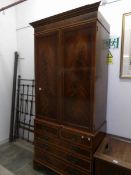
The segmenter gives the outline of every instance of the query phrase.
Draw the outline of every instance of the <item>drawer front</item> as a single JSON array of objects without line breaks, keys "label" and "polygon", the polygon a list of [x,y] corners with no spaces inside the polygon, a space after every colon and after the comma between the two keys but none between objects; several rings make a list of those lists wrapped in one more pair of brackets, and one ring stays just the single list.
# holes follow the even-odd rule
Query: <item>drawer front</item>
[{"label": "drawer front", "polygon": [[52,167],[52,168],[57,170],[55,171],[58,171],[64,174],[65,175],[89,175],[89,173],[82,171],[74,167],[59,159],[54,156],[51,155],[51,154],[44,151],[41,152],[40,150],[36,149],[35,152],[35,160],[40,162],[46,166],[47,165],[48,167]]},{"label": "drawer front", "polygon": [[35,140],[38,139],[45,141],[47,141],[53,143],[58,143],[59,144],[60,139],[52,137],[51,136],[50,134],[40,133],[42,132],[37,131],[33,134],[35,135]]},{"label": "drawer front", "polygon": [[67,166],[64,170],[64,175],[90,175],[90,173],[80,171],[80,170],[70,166]]},{"label": "drawer front", "polygon": [[46,134],[44,135],[40,133],[36,132],[35,135],[35,141],[36,139],[41,142],[45,142],[45,141],[49,143],[50,144],[61,146],[62,148],[68,150],[66,151],[70,151],[85,159],[90,159],[88,160],[92,159],[92,154],[91,150],[86,148],[85,150],[84,148],[79,146],[67,141],[58,139],[58,138],[51,137],[48,133],[48,135]]},{"label": "drawer front", "polygon": [[51,153],[60,159],[62,159],[70,164],[74,165],[72,166],[77,166],[79,168],[89,172],[91,169],[91,165],[90,161],[84,160],[80,158],[76,155],[70,152],[67,152],[62,149],[62,148],[49,144],[45,142],[41,142],[36,139],[35,143],[36,149],[44,150],[49,153]]},{"label": "drawer front", "polygon": [[91,162],[86,161],[74,156],[75,155],[70,154],[66,154],[68,155],[65,155],[64,159],[65,157],[65,161],[66,160],[74,166],[74,165],[81,169],[84,169],[82,170],[86,171],[90,172],[91,170]]},{"label": "drawer front", "polygon": [[62,173],[64,171],[62,171],[65,167],[66,169],[66,163],[65,165],[64,161],[61,161],[55,157],[44,151],[45,150],[40,151],[39,149],[35,149],[35,158],[34,156],[35,160],[36,161],[40,162],[46,166],[50,167],[56,170],[57,171]]},{"label": "drawer front", "polygon": [[86,146],[86,148],[89,147],[87,148],[91,148],[92,144],[92,140],[91,136],[88,136],[80,133],[72,132],[66,129],[61,129],[61,133],[60,131],[61,135],[60,133],[61,139],[62,139],[72,142],[76,144]]},{"label": "drawer front", "polygon": [[48,133],[54,137],[54,136],[57,137],[58,137],[59,131],[59,127],[56,125],[51,124],[44,122],[38,121],[40,120],[35,120],[35,131],[37,131],[41,133],[48,134]]},{"label": "drawer front", "polygon": [[92,152],[91,151],[87,149],[87,150],[75,145],[71,145],[70,148],[73,152],[77,153],[83,157],[87,159],[92,159]]}]

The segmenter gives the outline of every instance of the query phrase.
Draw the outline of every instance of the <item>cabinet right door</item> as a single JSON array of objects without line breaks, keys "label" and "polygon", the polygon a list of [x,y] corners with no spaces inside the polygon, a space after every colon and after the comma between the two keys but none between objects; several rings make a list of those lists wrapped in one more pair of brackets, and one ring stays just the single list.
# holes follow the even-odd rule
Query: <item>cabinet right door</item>
[{"label": "cabinet right door", "polygon": [[94,23],[89,23],[87,24],[83,24],[72,27],[69,27],[65,29],[63,29],[62,34],[62,45],[63,65],[63,107],[62,124],[67,125],[85,129],[90,130],[92,121],[92,100],[93,82],[93,78],[95,51],[95,42],[96,24]]}]

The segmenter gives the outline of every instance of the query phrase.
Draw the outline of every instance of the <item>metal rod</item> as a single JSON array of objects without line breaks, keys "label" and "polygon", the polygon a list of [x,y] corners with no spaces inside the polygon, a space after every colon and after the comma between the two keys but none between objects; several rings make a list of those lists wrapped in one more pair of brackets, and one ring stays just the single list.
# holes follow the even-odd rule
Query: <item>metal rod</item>
[{"label": "metal rod", "polygon": [[9,8],[19,4],[25,1],[28,1],[26,0],[20,0],[17,2],[15,2],[0,9],[0,12],[5,10]]},{"label": "metal rod", "polygon": [[[20,124],[19,128],[23,128],[21,129],[26,130],[30,132],[34,132],[34,129],[29,129],[28,127],[24,126],[23,126]],[[26,138],[22,137],[23,141],[24,140],[30,141]]]},{"label": "metal rod", "polygon": [[[27,115],[35,116],[35,114],[30,114],[29,112],[25,114]],[[18,110],[19,113],[24,114],[26,113],[21,111],[19,110]],[[27,101],[30,102],[32,101]],[[33,100],[32,102],[34,102]]]},{"label": "metal rod", "polygon": [[17,96],[17,100],[16,109],[16,113],[15,126],[14,124],[15,128],[15,138],[16,140],[19,136],[19,120],[20,114],[19,110],[20,98],[20,94],[19,96],[20,92],[20,82],[21,76],[18,76],[18,88],[17,92],[18,90]]},{"label": "metal rod", "polygon": [[32,79],[21,79],[21,81],[34,81],[34,79],[30,80]]},{"label": "metal rod", "polygon": [[[27,128],[29,128],[29,124],[27,123],[25,123],[21,121],[20,124],[22,126],[27,126]],[[34,128],[34,125],[30,125],[31,128]]]},{"label": "metal rod", "polygon": [[[23,122],[25,126],[26,123],[26,119],[28,111],[28,99],[29,89],[29,85],[27,85],[27,94],[25,102],[24,115],[24,117]],[[23,137],[24,139],[25,130],[23,127]],[[24,92],[23,91],[23,93],[24,93]]]},{"label": "metal rod", "polygon": [[[23,95],[25,96],[28,94],[24,93]],[[32,96],[30,93],[28,96],[32,97]],[[34,98],[36,96],[34,95],[33,95]],[[21,93],[18,95],[22,95]]]},{"label": "metal rod", "polygon": [[22,84],[24,83],[20,84],[20,86],[31,86],[32,88],[32,85]]},{"label": "metal rod", "polygon": [[15,55],[14,68],[13,83],[12,97],[12,101],[11,114],[10,130],[9,140],[11,143],[14,139],[14,127],[15,113],[15,108],[16,94],[16,86],[17,72],[18,62],[19,56],[17,52],[15,52]]},{"label": "metal rod", "polygon": [[[32,118],[33,110],[33,99],[34,85],[34,81],[32,81],[32,93],[31,91],[32,95],[31,103],[30,110],[29,123],[29,130],[30,130]],[[30,132],[28,132],[28,140],[30,140],[29,135],[30,137]]]}]

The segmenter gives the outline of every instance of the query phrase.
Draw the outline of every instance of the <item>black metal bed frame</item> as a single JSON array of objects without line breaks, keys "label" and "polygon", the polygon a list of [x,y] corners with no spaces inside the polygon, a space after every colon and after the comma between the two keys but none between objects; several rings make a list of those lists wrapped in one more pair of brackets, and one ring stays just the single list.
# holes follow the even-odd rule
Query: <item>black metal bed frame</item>
[{"label": "black metal bed frame", "polygon": [[16,110],[15,125],[15,129],[14,138],[16,139],[20,138],[29,142],[32,142],[33,144],[34,138],[34,127],[35,109],[35,84],[34,80],[28,79],[22,79],[21,76],[18,76],[18,80],[16,105]]},{"label": "black metal bed frame", "polygon": [[15,52],[14,55],[14,71],[13,82],[12,95],[11,114],[10,126],[9,141],[12,142],[19,138],[23,138],[21,139],[26,140],[29,142],[34,142],[34,127],[35,109],[35,81],[32,79],[22,79],[20,75],[18,76],[17,77],[17,72],[19,60],[20,58],[18,52]]}]

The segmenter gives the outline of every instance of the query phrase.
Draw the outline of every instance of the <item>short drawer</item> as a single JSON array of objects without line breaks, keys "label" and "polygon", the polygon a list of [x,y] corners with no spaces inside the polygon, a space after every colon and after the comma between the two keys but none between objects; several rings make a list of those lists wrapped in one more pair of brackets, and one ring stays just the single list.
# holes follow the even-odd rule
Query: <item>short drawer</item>
[{"label": "short drawer", "polygon": [[77,157],[72,154],[66,154],[64,157],[65,161],[66,160],[74,166],[76,166],[81,169],[83,169],[83,171],[87,171],[90,172],[91,170],[91,162],[90,161],[86,161],[81,159],[78,157]]},{"label": "short drawer", "polygon": [[44,121],[46,122],[43,121],[35,120],[35,131],[39,131],[37,132],[42,133],[53,135],[51,136],[55,137],[53,136],[58,137],[59,129],[59,127],[58,126],[54,124],[49,124],[51,123]]},{"label": "short drawer", "polygon": [[76,132],[71,131],[67,129],[61,129],[60,135],[61,139],[69,141],[76,144],[86,146],[86,149],[88,147],[89,149],[92,145],[92,137],[85,134],[83,134]]},{"label": "short drawer", "polygon": [[64,168],[66,168],[66,163],[63,163],[65,162],[58,159],[50,154],[44,151],[39,151],[41,150],[37,149],[35,151],[35,158],[34,156],[35,160],[35,161],[39,162],[45,166],[46,166],[57,171],[62,173]]},{"label": "short drawer", "polygon": [[64,150],[63,150],[62,146],[61,148],[47,143],[45,142],[40,142],[40,141],[36,139],[35,144],[36,151],[38,149],[42,150],[46,150],[45,151],[54,155],[60,159],[61,159],[69,163],[70,164],[74,165],[72,166],[77,166],[79,168],[89,172],[91,169],[91,162],[86,160],[84,160],[80,158],[76,155],[71,152],[67,152]]},{"label": "short drawer", "polygon": [[38,131],[35,131],[34,136],[35,134],[35,140],[38,139],[40,139],[42,141],[47,141],[51,143],[59,143],[59,140],[61,140],[55,137],[51,137],[51,135],[50,134],[42,133]]},{"label": "short drawer", "polygon": [[59,159],[54,156],[53,156],[49,153],[42,151],[42,152],[39,150],[35,150],[35,160],[40,162],[44,165],[52,168],[55,169],[55,170],[60,172],[65,175],[89,175],[89,173],[87,172],[85,172],[79,169],[74,167],[69,164],[68,164],[60,159]]},{"label": "short drawer", "polygon": [[90,149],[81,147],[81,146],[73,144],[73,143],[63,140],[61,140],[57,138],[51,137],[51,136],[46,134],[44,135],[36,132],[35,135],[35,141],[36,139],[39,140],[41,142],[45,141],[49,143],[50,144],[57,145],[61,147],[63,147],[63,149],[65,149],[74,153],[81,157],[83,157],[85,159],[90,159],[88,160],[92,159],[92,153]]},{"label": "short drawer", "polygon": [[69,148],[70,146],[70,151],[71,149],[73,153],[74,152],[82,156],[83,157],[85,157],[87,159],[92,159],[92,152],[90,150],[82,148],[82,147],[74,145],[70,145]]},{"label": "short drawer", "polygon": [[64,170],[64,175],[90,175],[90,173],[80,171],[80,170],[75,168],[71,166],[67,166]]}]

